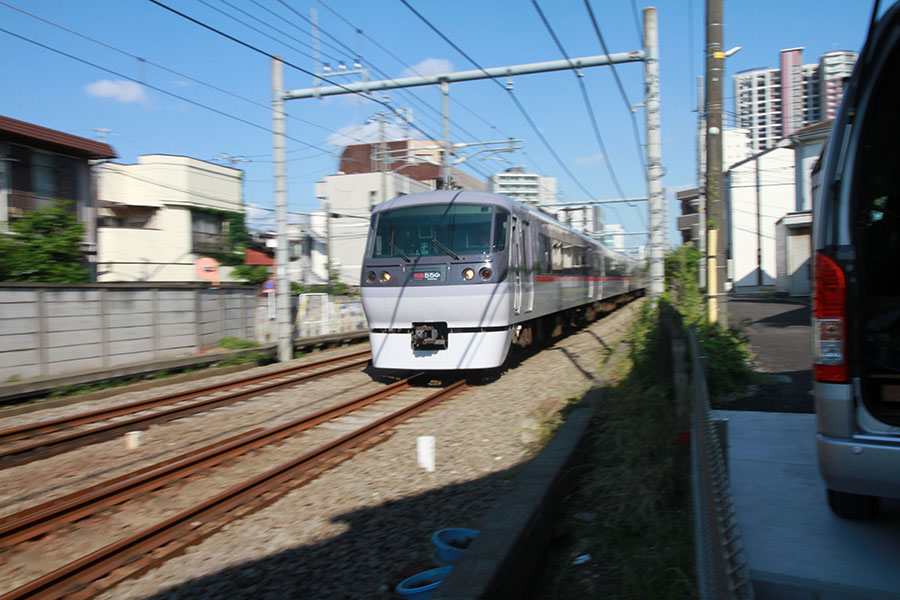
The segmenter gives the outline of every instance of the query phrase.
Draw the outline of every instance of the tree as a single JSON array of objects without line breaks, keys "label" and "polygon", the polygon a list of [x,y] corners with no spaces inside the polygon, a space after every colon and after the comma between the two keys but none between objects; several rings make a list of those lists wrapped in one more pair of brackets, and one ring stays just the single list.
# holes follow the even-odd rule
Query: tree
[{"label": "tree", "polygon": [[242,264],[234,267],[233,274],[234,277],[245,281],[252,285],[260,285],[269,279],[269,272],[267,267],[260,265],[254,265]]},{"label": "tree", "polygon": [[72,202],[58,201],[51,207],[45,207],[27,212],[20,218],[10,223],[11,233],[0,234],[0,281],[14,282],[69,283],[84,283],[90,280],[89,272],[85,264],[81,245],[84,228],[77,220],[76,214],[67,208]]}]

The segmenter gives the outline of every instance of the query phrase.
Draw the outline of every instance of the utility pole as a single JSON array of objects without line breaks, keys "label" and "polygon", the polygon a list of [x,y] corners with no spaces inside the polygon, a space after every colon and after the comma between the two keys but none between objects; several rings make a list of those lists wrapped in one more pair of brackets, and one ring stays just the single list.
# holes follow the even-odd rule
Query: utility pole
[{"label": "utility pole", "polygon": [[328,298],[330,298],[332,294],[332,256],[331,223],[330,201],[326,198],[324,202],[326,226],[326,281],[327,279],[326,287]]},{"label": "utility pole", "polygon": [[451,184],[450,143],[449,96],[449,83],[446,79],[442,79],[440,83],[442,94],[443,132],[444,138],[443,142],[442,161],[442,167],[443,189],[450,189]]},{"label": "utility pole", "polygon": [[[698,75],[698,137],[697,141],[698,181],[698,240],[701,256],[706,256],[706,233],[707,221],[705,180],[706,174],[706,145],[705,141],[706,129],[706,121],[703,77]],[[704,258],[700,263],[700,288],[705,289],[707,283],[706,276],[706,262]]]},{"label": "utility pole", "polygon": [[[707,124],[706,139],[707,161],[706,192],[708,216],[710,223],[708,230],[717,230],[717,235],[706,237],[709,241],[707,257],[715,260],[715,273],[708,272],[707,294],[709,299],[709,310],[710,320],[714,322],[718,319],[718,303],[725,300],[725,287],[727,251],[729,242],[727,213],[725,209],[724,194],[725,190],[722,171],[723,103],[722,81],[724,74],[723,27],[723,0],[707,0],[706,29],[707,46],[706,51],[706,108]],[[715,246],[711,243],[717,238]]]},{"label": "utility pole", "polygon": [[287,202],[285,167],[286,162],[285,149],[285,119],[283,93],[283,66],[279,57],[273,57],[271,66],[273,121],[273,153],[277,243],[276,250],[276,335],[279,361],[283,362],[293,358],[292,323],[290,316],[290,299],[288,275]]},{"label": "utility pole", "polygon": [[650,243],[649,264],[650,286],[650,296],[654,300],[664,293],[663,221],[663,206],[664,200],[661,184],[661,152],[659,98],[658,35],[657,13],[655,7],[646,7],[644,11],[644,37],[645,105],[647,145],[647,164]]}]

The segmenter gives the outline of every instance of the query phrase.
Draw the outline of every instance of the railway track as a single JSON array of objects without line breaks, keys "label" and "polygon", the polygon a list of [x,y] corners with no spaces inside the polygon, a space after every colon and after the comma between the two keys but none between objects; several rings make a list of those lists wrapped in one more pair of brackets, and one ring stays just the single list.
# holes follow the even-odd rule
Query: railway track
[{"label": "railway track", "polygon": [[[379,440],[380,434],[465,389],[465,381],[459,381],[429,395],[368,423],[226,490],[165,520],[98,550],[0,596],[0,600],[31,598],[88,598],[128,577],[136,576],[174,556],[216,532],[229,522],[267,506],[285,494]],[[354,399],[266,430],[254,430],[228,440],[18,513],[0,520],[0,546],[10,547],[51,532],[106,508],[234,458],[249,451],[335,420],[410,389],[408,378]]]},{"label": "railway track", "polygon": [[[354,353],[204,387],[97,410],[0,431],[0,469],[21,465],[87,445],[105,441],[130,431],[143,430],[154,424],[174,420],[293,386],[366,366],[372,357],[368,350]],[[143,412],[150,413],[129,419],[116,421],[97,427],[79,430],[56,437],[49,437],[54,433]],[[182,404],[197,398],[205,398],[197,402]],[[163,407],[181,404],[167,410]],[[324,369],[307,373],[315,369]],[[248,389],[237,389],[254,386]]]}]

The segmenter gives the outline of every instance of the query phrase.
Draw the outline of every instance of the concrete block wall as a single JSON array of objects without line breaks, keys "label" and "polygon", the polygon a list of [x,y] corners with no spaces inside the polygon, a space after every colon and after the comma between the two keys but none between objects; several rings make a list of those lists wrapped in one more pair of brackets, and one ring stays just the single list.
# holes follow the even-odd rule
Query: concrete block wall
[{"label": "concrete block wall", "polygon": [[11,379],[64,374],[85,370],[181,356],[215,346],[222,337],[254,338],[255,289],[233,286],[212,289],[188,284],[90,284],[78,285],[46,284],[42,285],[8,284],[0,288],[0,382]]}]

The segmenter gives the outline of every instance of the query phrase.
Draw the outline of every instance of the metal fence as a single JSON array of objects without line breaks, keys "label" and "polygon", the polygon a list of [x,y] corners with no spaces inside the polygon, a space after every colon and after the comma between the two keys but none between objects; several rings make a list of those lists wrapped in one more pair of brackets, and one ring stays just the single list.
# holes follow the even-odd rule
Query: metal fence
[{"label": "metal fence", "polygon": [[732,501],[724,446],[711,413],[706,377],[705,358],[701,356],[696,329],[692,325],[688,338],[690,353],[690,395],[692,410],[691,458],[695,519],[695,546],[699,592],[702,599],[723,600],[727,599],[748,600],[754,596],[748,565],[735,510]]}]

